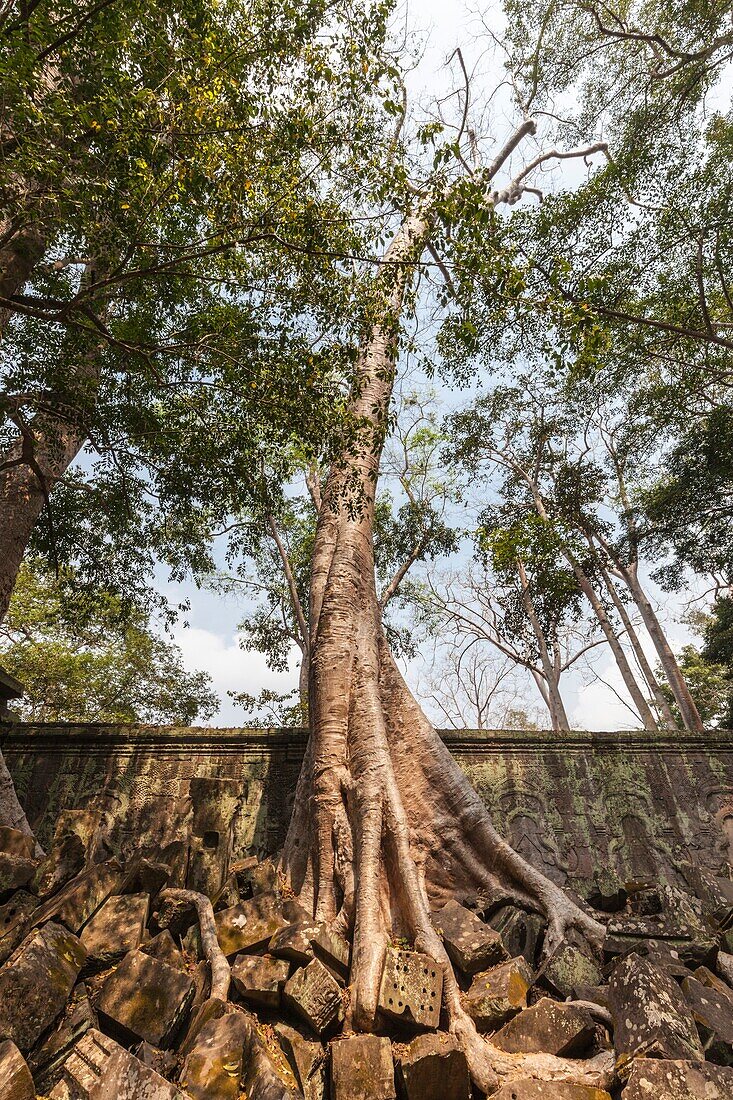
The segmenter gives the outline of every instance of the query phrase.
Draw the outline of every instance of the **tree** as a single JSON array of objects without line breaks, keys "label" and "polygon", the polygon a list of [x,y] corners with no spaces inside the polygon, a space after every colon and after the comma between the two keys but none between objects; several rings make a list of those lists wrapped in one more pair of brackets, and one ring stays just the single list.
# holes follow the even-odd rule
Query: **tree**
[{"label": "tree", "polygon": [[179,648],[154,630],[143,611],[125,612],[116,596],[102,591],[93,594],[75,589],[73,572],[64,571],[58,576],[48,571],[38,559],[29,558],[21,569],[8,613],[0,628],[0,661],[24,685],[24,694],[14,708],[22,720],[41,722],[134,722],[190,725],[196,718],[209,719],[219,704],[212,690],[206,673],[186,673]]}]

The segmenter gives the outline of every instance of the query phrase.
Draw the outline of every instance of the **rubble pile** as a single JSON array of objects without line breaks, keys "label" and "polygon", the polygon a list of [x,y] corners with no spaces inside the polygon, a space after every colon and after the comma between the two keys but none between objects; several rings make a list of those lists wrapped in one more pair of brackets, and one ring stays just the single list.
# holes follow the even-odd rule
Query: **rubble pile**
[{"label": "rubble pile", "polygon": [[[314,921],[279,885],[274,864],[254,857],[226,866],[226,875],[204,873],[205,837],[196,864],[198,895],[181,890],[180,859],[149,851],[124,865],[89,841],[94,826],[81,811],[66,816],[47,858],[37,860],[32,841],[12,829],[0,828],[0,1100],[392,1100],[478,1100],[460,1044],[446,1029],[441,1004],[444,973],[432,958],[398,941],[388,950],[379,993],[377,1033],[355,1035],[349,1028],[349,943],[331,927]],[[691,871],[686,883],[616,883],[581,899],[608,928],[602,955],[572,934],[547,953],[544,918],[521,908],[507,895],[451,901],[432,915],[460,983],[463,1005],[489,1046],[500,1082],[494,1100],[733,1100],[733,882]],[[216,939],[232,970],[225,997],[213,969],[203,919],[191,897],[207,894],[213,908]]]}]

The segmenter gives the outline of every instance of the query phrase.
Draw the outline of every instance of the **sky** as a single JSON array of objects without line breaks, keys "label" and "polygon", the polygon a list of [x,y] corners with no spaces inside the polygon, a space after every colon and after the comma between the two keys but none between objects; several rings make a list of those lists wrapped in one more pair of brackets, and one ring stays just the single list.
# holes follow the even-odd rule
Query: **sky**
[{"label": "sky", "polygon": [[[207,724],[214,726],[238,726],[244,723],[244,712],[228,696],[227,691],[244,691],[256,696],[264,687],[284,693],[297,685],[297,660],[294,652],[290,670],[281,674],[268,669],[263,655],[242,649],[238,625],[246,615],[247,605],[245,599],[198,590],[192,584],[170,585],[161,576],[160,581],[171,601],[188,599],[191,607],[186,626],[179,624],[173,633],[189,670],[202,669],[208,672],[222,705]],[[478,23],[464,5],[453,0],[415,0],[403,10],[404,23],[422,45],[420,62],[407,79],[410,100],[424,102],[451,88],[456,74],[445,64],[458,44],[463,48],[469,68],[484,48],[477,41]],[[595,662],[595,677],[573,672],[563,682],[563,693],[572,726],[595,730],[628,728],[638,725],[616,694],[626,695],[610,651],[604,646]],[[672,645],[677,648],[691,640],[688,629],[678,621],[683,609],[681,600],[668,600],[650,583],[649,592],[656,599]],[[501,10],[499,4],[488,7],[490,28],[499,33],[501,25]],[[415,664],[406,667],[407,679],[414,687],[420,674],[430,673],[423,662],[422,668]],[[540,698],[527,686],[528,703],[537,706]],[[650,645],[651,664],[656,664]]]}]

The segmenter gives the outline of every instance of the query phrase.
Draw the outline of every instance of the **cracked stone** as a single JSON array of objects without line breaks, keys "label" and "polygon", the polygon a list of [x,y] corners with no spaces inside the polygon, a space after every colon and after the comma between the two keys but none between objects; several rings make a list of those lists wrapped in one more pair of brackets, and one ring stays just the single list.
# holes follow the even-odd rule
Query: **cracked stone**
[{"label": "cracked stone", "polygon": [[442,935],[445,947],[451,961],[467,974],[474,974],[506,960],[508,955],[499,933],[485,924],[473,913],[455,901],[450,901],[438,912],[433,916],[433,923]]},{"label": "cracked stone", "polygon": [[99,1013],[127,1033],[161,1048],[171,1045],[192,1003],[194,995],[194,983],[191,977],[138,950],[129,953],[115,971],[108,977],[101,990],[98,1005]]},{"label": "cracked stone", "polygon": [[296,971],[283,988],[283,1002],[291,1007],[309,1026],[320,1037],[343,1016],[342,992],[337,982],[319,960],[314,959],[305,967]]},{"label": "cracked stone", "polygon": [[311,943],[312,938],[317,935],[319,928],[318,923],[299,922],[291,924],[275,933],[270,941],[269,950],[275,956],[295,963],[299,966],[306,966],[314,957],[314,952]]},{"label": "cracked stone", "polygon": [[39,1092],[46,1092],[50,1084],[54,1083],[59,1070],[69,1053],[87,1031],[97,1026],[96,1016],[89,1001],[85,985],[81,982],[74,990],[63,1016],[54,1028],[34,1050],[29,1059],[29,1064],[39,1087]]},{"label": "cracked stone", "polygon": [[541,968],[538,975],[554,993],[563,998],[577,997],[577,988],[584,986],[598,986],[602,980],[601,971],[594,959],[587,953],[566,941],[561,943]]},{"label": "cracked stone", "polygon": [[273,936],[291,923],[284,917],[279,897],[272,893],[261,893],[250,899],[215,914],[217,935],[221,948],[228,957],[235,955],[241,952],[252,953],[263,952],[267,949]]},{"label": "cracked stone", "polygon": [[421,1035],[412,1041],[409,1046],[397,1059],[398,1075],[407,1100],[469,1100],[471,1093],[469,1073],[466,1058],[454,1037],[442,1032]]},{"label": "cracked stone", "polygon": [[[566,1081],[548,1082],[531,1079],[520,1079],[504,1085],[492,1095],[492,1100],[611,1100],[610,1094],[606,1091],[585,1084]],[[650,1096],[645,1100],[653,1100]]]},{"label": "cracked stone", "polygon": [[394,1069],[390,1042],[388,1038],[364,1034],[338,1040],[331,1046],[331,1090],[332,1100],[363,1100],[367,1096],[372,1100],[395,1100]]},{"label": "cracked stone", "polygon": [[306,1100],[322,1100],[325,1090],[325,1052],[321,1043],[308,1040],[298,1030],[285,1024],[278,1022],[273,1027],[279,1043]]},{"label": "cracked stone", "polygon": [[87,952],[88,959],[99,964],[111,964],[128,952],[140,946],[148,919],[150,899],[148,894],[134,894],[116,895],[107,899],[83,929],[81,936],[81,941]]},{"label": "cracked stone", "polygon": [[0,970],[0,1038],[11,1038],[23,1053],[28,1052],[44,1031],[51,1026],[64,1008],[85,959],[85,951],[79,940],[67,929],[51,922],[34,932],[26,939],[13,957]]},{"label": "cracked stone", "polygon": [[99,1083],[101,1077],[114,1053],[122,1049],[116,1042],[95,1029],[90,1029],[75,1046],[63,1066],[62,1076],[49,1095],[50,1100],[88,1100]]},{"label": "cracked stone", "polygon": [[587,1050],[595,1034],[594,1020],[586,1010],[572,1005],[561,1004],[548,998],[543,998],[534,1005],[522,1011],[492,1036],[491,1042],[502,1050],[512,1053],[546,1053],[564,1057],[579,1056]]},{"label": "cracked stone", "polygon": [[16,1045],[10,1040],[0,1042],[0,1100],[35,1100],[36,1094],[34,1082],[28,1066]]},{"label": "cracked stone", "polygon": [[0,896],[4,895],[11,891],[27,886],[33,877],[37,864],[34,859],[8,853],[0,852]]},{"label": "cracked stone", "polygon": [[240,1094],[240,1082],[242,1077],[244,1051],[248,1033],[248,1025],[240,1012],[232,1012],[205,1024],[197,1036],[192,1048],[186,1057],[180,1076],[180,1085],[193,1100],[235,1100]]},{"label": "cracked stone", "polygon": [[350,957],[351,950],[349,942],[325,923],[320,923],[317,927],[317,933],[311,937],[311,943],[315,956],[339,979],[347,980],[349,975]]},{"label": "cracked stone", "polygon": [[42,899],[54,894],[69,881],[81,873],[91,851],[101,818],[99,811],[79,810],[62,810],[56,821],[53,840],[46,859],[39,865],[33,880],[32,889]]},{"label": "cracked stone", "polygon": [[701,982],[694,977],[689,977],[682,980],[681,987],[694,1019],[708,1060],[725,1065],[733,1064],[733,998]]},{"label": "cracked stone", "polygon": [[665,1060],[653,1058],[641,1058],[634,1061],[627,1085],[623,1091],[623,1100],[729,1100],[733,1095],[733,1069],[718,1067],[705,1062],[698,1063],[682,1060]]},{"label": "cracked stone", "polygon": [[614,1023],[614,1042],[617,1058],[624,1062],[638,1055],[660,1058],[682,1058],[702,1061],[704,1056],[693,1017],[678,986],[672,977],[651,964],[648,960],[632,954],[617,964],[610,977],[607,996]]},{"label": "cracked stone", "polygon": [[123,879],[121,868],[116,861],[109,861],[90,868],[67,884],[62,891],[35,911],[33,919],[33,924],[40,924],[50,919],[56,920],[66,925],[72,932],[77,933],[81,929],[107,898],[118,891]]},{"label": "cracked stone", "polygon": [[390,947],[387,952],[380,987],[378,1007],[385,1015],[402,1023],[436,1029],[440,1020],[443,979],[442,970],[430,956],[416,952],[398,950]]},{"label": "cracked stone", "polygon": [[500,934],[505,948],[511,957],[522,955],[532,967],[537,959],[540,941],[543,935],[546,921],[540,914],[527,912],[513,905],[506,905],[493,914],[489,920],[490,926]]},{"label": "cracked stone", "polygon": [[6,961],[23,940],[32,922],[32,915],[38,904],[37,898],[25,891],[19,889],[10,900],[0,907],[0,965]]},{"label": "cracked stone", "polygon": [[238,955],[232,968],[232,983],[243,1000],[250,1005],[266,1008],[279,1008],[283,988],[288,979],[290,967],[286,959],[276,959],[268,956]]},{"label": "cracked stone", "polygon": [[523,956],[519,956],[474,977],[470,988],[463,998],[466,1009],[480,1030],[495,1030],[527,1005],[527,994],[533,982],[533,974]]},{"label": "cracked stone", "polygon": [[146,954],[179,970],[186,970],[186,964],[182,953],[177,947],[169,930],[165,929],[152,939],[140,946],[140,950]]}]

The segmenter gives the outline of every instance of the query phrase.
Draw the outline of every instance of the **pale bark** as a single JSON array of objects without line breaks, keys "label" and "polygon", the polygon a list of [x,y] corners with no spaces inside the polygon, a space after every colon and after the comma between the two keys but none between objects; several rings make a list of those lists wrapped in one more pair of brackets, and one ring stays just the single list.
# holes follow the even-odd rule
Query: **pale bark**
[{"label": "pale bark", "polygon": [[161,891],[159,899],[160,904],[170,903],[174,905],[182,903],[193,906],[196,911],[200,932],[202,950],[211,970],[211,997],[226,1001],[228,996],[231,977],[231,969],[218,941],[212,902],[206,895],[191,890],[172,888]]},{"label": "pale bark", "polygon": [[572,562],[572,566],[582,592],[589,601],[611,650],[623,680],[645,729],[650,730],[658,730],[658,724],[632,670],[617,634],[595,589],[583,570],[576,562]]},{"label": "pale bark", "polygon": [[505,881],[523,900],[547,912],[550,924],[547,942],[551,948],[571,925],[598,943],[603,928],[521,857],[496,832],[484,806],[411,695],[397,669],[384,637],[376,588],[373,544],[374,498],[395,367],[397,327],[409,278],[432,228],[429,212],[419,212],[405,220],[387,252],[379,286],[384,294],[384,311],[367,335],[360,354],[350,410],[368,426],[363,439],[333,467],[326,483],[315,539],[310,592],[310,738],[282,860],[282,870],[294,891],[316,916],[353,935],[350,1025],[363,1030],[374,1029],[384,956],[392,934],[404,935],[434,958],[444,974],[443,1006],[449,1027],[466,1053],[475,1083],[486,1093],[497,1087],[490,1048],[463,1009],[454,972],[430,918],[430,910],[451,896],[475,896]]},{"label": "pale bark", "polygon": [[[7,826],[16,829],[29,836],[34,835],[25,813],[18,799],[13,781],[3,756],[0,751],[0,826]],[[36,855],[43,856],[43,849],[36,843]]]},{"label": "pale bark", "polygon": [[560,691],[560,669],[557,662],[550,655],[544,633],[535,610],[525,569],[522,561],[517,561],[517,568],[522,594],[522,599],[538,648],[547,690],[546,700],[553,730],[557,731],[570,729],[569,722]]}]

